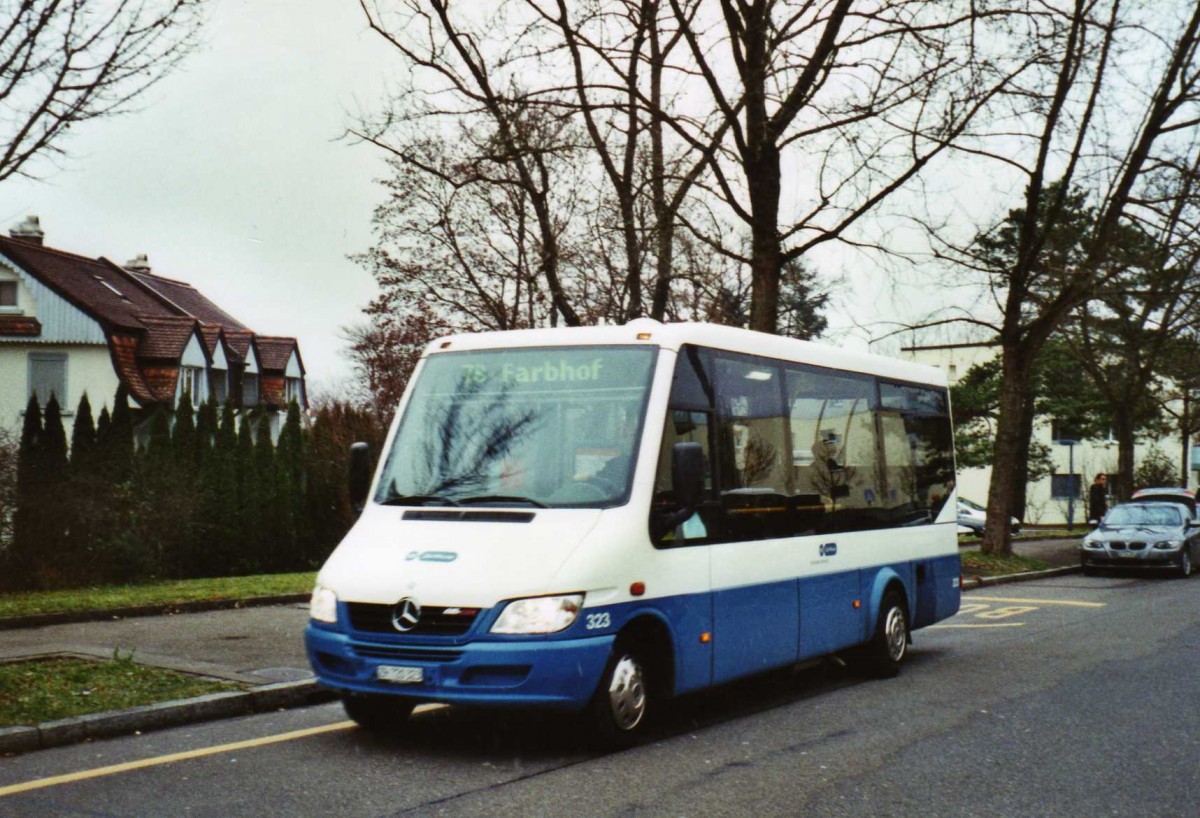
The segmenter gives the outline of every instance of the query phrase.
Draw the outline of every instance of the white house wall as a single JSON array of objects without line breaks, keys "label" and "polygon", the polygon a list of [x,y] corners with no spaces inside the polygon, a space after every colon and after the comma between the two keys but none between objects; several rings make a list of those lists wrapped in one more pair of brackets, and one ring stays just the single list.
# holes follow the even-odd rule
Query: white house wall
[{"label": "white house wall", "polygon": [[23,413],[29,398],[29,353],[61,353],[67,355],[66,378],[66,397],[60,396],[60,402],[65,413],[73,413],[85,391],[96,416],[105,405],[110,407],[119,383],[107,346],[88,346],[35,343],[12,343],[10,339],[0,347],[0,426],[19,433],[23,422]]},{"label": "white house wall", "polygon": [[289,378],[296,378],[298,379],[303,377],[303,372],[301,368],[298,356],[294,350],[290,356],[285,371],[285,376]]}]

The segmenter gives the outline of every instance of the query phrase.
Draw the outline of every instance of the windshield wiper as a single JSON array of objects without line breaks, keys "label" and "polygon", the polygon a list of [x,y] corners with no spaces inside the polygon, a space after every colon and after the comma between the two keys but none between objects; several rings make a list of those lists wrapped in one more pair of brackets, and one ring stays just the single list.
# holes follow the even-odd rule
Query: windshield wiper
[{"label": "windshield wiper", "polygon": [[549,508],[545,504],[535,499],[521,496],[493,494],[494,495],[483,495],[461,498],[461,504],[467,504],[497,502],[523,503],[531,505],[538,508]]},{"label": "windshield wiper", "polygon": [[439,495],[418,495],[394,495],[383,500],[380,504],[392,506],[399,505],[425,505],[431,503],[437,503],[449,506],[458,506],[462,504],[452,498]]}]

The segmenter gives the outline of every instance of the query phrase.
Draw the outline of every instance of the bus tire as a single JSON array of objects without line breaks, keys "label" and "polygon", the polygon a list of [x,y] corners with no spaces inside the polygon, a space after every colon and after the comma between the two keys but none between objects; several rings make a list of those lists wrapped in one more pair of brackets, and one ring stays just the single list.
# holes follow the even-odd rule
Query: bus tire
[{"label": "bus tire", "polygon": [[644,734],[651,711],[651,699],[645,659],[635,644],[631,640],[618,639],[613,648],[597,689],[589,706],[594,738],[602,749],[622,749],[636,744]]},{"label": "bus tire", "polygon": [[343,698],[342,703],[346,714],[360,726],[374,733],[385,734],[395,734],[403,731],[416,704],[405,698],[385,695],[363,694],[350,694]]},{"label": "bus tire", "polygon": [[909,631],[907,611],[902,595],[893,589],[885,592],[881,602],[877,623],[873,637],[864,647],[862,655],[864,670],[870,675],[877,678],[890,678],[897,675],[907,654]]}]

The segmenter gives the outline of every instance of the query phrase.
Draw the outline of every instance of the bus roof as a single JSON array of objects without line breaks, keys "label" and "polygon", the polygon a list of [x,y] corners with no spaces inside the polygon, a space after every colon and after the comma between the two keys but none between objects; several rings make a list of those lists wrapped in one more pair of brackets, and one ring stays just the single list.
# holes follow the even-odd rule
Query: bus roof
[{"label": "bus roof", "polygon": [[550,328],[489,332],[447,336],[435,340],[425,350],[426,355],[447,352],[525,347],[635,344],[648,344],[676,351],[683,345],[688,344],[814,365],[913,382],[946,386],[946,375],[939,368],[874,354],[850,351],[836,347],[733,327],[701,323],[662,323],[642,317],[621,326]]}]

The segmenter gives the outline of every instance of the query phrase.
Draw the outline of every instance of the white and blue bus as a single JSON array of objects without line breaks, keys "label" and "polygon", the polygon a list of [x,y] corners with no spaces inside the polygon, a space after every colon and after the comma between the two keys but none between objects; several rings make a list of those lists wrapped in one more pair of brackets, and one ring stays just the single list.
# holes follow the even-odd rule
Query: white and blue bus
[{"label": "white and blue bus", "polygon": [[368,728],[397,728],[419,702],[551,707],[589,712],[600,735],[616,744],[637,736],[661,699],[828,654],[850,654],[880,676],[896,673],[915,630],[956,614],[960,598],[952,427],[945,378],[936,368],[728,327],[640,320],[624,326],[485,333],[442,338],[429,346],[406,391],[369,489],[363,446],[356,448],[365,509],[319,573],[306,634],[307,652],[320,683],[341,692],[348,715]]}]

